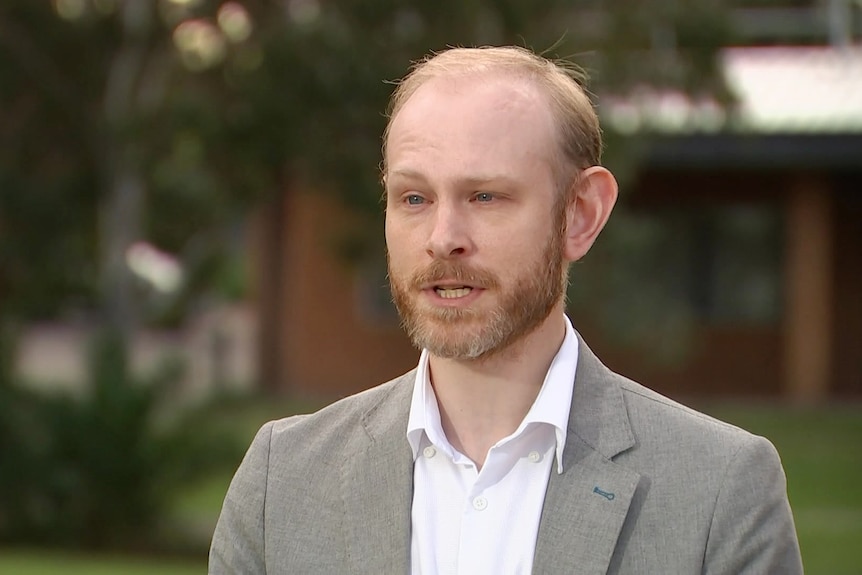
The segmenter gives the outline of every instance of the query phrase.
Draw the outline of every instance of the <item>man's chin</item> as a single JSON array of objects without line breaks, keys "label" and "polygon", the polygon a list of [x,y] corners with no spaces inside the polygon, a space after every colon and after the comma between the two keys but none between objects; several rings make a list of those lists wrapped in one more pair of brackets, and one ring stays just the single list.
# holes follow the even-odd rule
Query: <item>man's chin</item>
[{"label": "man's chin", "polygon": [[453,345],[449,343],[442,345],[435,345],[429,342],[429,345],[423,346],[432,356],[443,359],[458,361],[474,361],[480,359],[484,354],[486,350],[482,349],[470,344],[460,345]]},{"label": "man's chin", "polygon": [[426,324],[425,328],[418,333],[414,334],[413,340],[416,347],[427,350],[434,356],[444,359],[461,360],[465,361],[476,360],[494,353],[498,346],[496,341],[489,341],[488,337],[480,331],[467,329],[463,326],[431,329]]}]

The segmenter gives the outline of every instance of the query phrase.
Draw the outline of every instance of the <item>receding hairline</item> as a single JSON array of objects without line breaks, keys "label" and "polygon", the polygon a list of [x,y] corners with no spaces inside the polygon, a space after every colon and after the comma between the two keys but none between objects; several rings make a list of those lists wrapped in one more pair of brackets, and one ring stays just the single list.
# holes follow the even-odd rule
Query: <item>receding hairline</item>
[{"label": "receding hairline", "polygon": [[583,68],[568,60],[547,57],[518,46],[483,46],[481,47],[452,47],[439,51],[433,51],[424,57],[413,62],[408,72],[402,79],[390,82],[396,86],[386,111],[386,116],[391,120],[413,93],[429,79],[444,76],[456,76],[498,72],[531,80],[538,87],[544,87],[541,73],[542,69],[549,75],[557,74],[560,78],[567,77],[588,101],[590,97],[586,87],[589,76]]},{"label": "receding hairline", "polygon": [[600,163],[602,147],[601,130],[590,94],[586,88],[587,74],[582,68],[567,60],[549,58],[518,46],[453,47],[439,52],[432,52],[414,63],[403,79],[397,82],[386,111],[388,121],[383,134],[381,173],[385,176],[388,160],[388,139],[394,119],[416,92],[429,81],[439,78],[489,74],[525,80],[545,98],[551,112],[558,145],[557,170],[560,188],[567,188],[580,169]]}]

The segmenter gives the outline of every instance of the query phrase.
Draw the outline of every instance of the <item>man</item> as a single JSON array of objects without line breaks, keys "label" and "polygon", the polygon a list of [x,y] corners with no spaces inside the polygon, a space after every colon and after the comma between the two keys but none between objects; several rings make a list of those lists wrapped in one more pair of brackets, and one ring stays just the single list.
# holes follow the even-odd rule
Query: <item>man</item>
[{"label": "man", "polygon": [[606,223],[618,194],[615,179],[600,163],[601,139],[597,118],[588,97],[571,74],[558,65],[520,48],[451,49],[424,60],[405,78],[393,95],[383,151],[389,274],[394,300],[411,339],[422,352],[417,369],[388,383],[336,403],[315,414],[271,422],[260,430],[231,484],[213,540],[209,573],[311,573],[424,574],[579,573],[683,574],[802,573],[801,562],[781,464],[771,443],[684,407],[606,369],[592,353],[563,314],[568,265],[585,255]]}]

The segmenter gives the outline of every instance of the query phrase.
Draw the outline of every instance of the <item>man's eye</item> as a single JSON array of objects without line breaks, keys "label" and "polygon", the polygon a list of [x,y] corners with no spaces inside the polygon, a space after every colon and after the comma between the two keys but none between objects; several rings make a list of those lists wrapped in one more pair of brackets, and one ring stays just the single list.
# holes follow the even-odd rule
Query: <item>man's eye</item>
[{"label": "man's eye", "polygon": [[415,194],[411,194],[406,197],[407,204],[412,205],[420,205],[425,202],[423,197]]},{"label": "man's eye", "polygon": [[494,197],[493,194],[486,192],[479,192],[474,196],[477,202],[487,202],[491,201]]}]

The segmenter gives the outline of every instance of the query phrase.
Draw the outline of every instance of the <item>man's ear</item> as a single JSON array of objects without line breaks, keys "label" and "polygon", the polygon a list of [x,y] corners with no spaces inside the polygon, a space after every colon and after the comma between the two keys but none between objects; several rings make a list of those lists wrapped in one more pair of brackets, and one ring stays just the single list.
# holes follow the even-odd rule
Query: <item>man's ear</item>
[{"label": "man's ear", "polygon": [[615,178],[605,167],[593,166],[583,171],[573,184],[575,188],[571,192],[574,197],[567,209],[564,242],[564,257],[570,261],[578,261],[587,253],[606,224],[616,202],[618,191],[618,186]]}]

